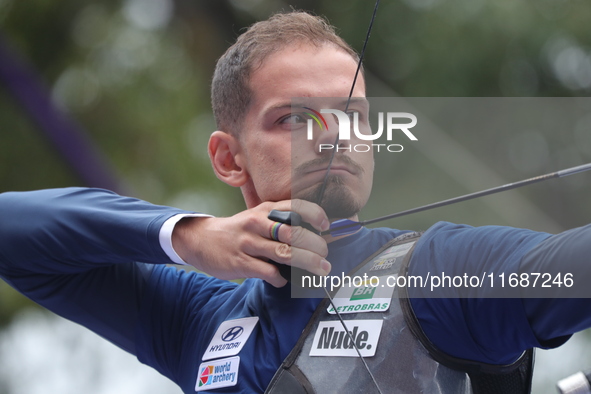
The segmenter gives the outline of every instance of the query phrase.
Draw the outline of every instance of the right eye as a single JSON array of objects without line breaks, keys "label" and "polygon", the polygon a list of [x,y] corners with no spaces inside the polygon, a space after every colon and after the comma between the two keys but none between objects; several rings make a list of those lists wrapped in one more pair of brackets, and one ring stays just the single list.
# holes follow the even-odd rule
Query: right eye
[{"label": "right eye", "polygon": [[306,123],[308,118],[305,114],[299,113],[295,113],[284,117],[279,120],[280,125],[281,124],[299,124]]}]

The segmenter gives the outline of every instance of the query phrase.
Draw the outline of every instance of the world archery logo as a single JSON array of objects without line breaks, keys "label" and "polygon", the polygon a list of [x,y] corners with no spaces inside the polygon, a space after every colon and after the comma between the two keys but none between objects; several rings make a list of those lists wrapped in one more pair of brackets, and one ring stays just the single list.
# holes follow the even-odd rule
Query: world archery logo
[{"label": "world archery logo", "polygon": [[208,365],[204,367],[203,367],[200,373],[199,379],[198,382],[198,387],[200,387],[211,384],[210,379],[210,377],[213,373],[214,366],[212,365]]},{"label": "world archery logo", "polygon": [[241,336],[244,331],[243,327],[239,326],[235,326],[230,328],[223,333],[221,338],[224,342],[228,342],[233,341],[239,337]]},{"label": "world archery logo", "polygon": [[238,373],[240,361],[240,357],[237,356],[209,362],[201,364],[198,369],[199,372],[195,386],[195,391],[210,390],[237,385]]}]

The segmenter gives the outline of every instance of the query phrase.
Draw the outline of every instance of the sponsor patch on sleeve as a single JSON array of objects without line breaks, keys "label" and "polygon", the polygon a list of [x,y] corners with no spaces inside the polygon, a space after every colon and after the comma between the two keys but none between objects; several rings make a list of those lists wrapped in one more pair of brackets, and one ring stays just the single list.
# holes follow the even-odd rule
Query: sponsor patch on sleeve
[{"label": "sponsor patch on sleeve", "polygon": [[203,361],[236,355],[239,353],[250,336],[259,319],[258,317],[248,317],[246,318],[228,320],[221,323],[208,346],[202,358]]},{"label": "sponsor patch on sleeve", "polygon": [[383,323],[382,319],[372,319],[370,320],[344,320],[345,324],[351,335],[347,335],[346,331],[340,321],[324,321],[320,322],[315,334],[309,356],[328,356],[359,357],[353,343],[357,346],[362,357],[371,357],[375,355]]},{"label": "sponsor patch on sleeve", "polygon": [[237,384],[240,360],[240,356],[205,362],[199,365],[197,379],[195,387],[195,391],[201,391],[233,386]]}]

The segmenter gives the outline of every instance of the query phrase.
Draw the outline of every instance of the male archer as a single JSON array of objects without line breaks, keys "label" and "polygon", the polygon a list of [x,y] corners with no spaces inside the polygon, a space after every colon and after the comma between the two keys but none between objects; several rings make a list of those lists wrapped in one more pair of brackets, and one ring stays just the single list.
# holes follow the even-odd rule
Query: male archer
[{"label": "male archer", "polygon": [[[329,155],[313,147],[334,141],[335,120],[327,116],[330,132],[316,134],[314,138],[292,146],[292,134],[305,127],[306,119],[292,111],[291,97],[347,97],[359,58],[323,19],[293,11],[253,25],[218,61],[212,85],[212,102],[218,128],[211,136],[208,148],[214,171],[221,181],[241,189],[247,209],[230,218],[215,218],[151,204],[100,190],[76,188],[0,194],[0,274],[12,286],[52,311],[88,327],[176,382],[185,393],[202,392],[357,392],[362,389],[389,392],[486,392],[481,389],[529,391],[531,347],[558,347],[574,332],[591,326],[590,308],[583,300],[555,299],[459,299],[414,298],[404,303],[392,299],[387,310],[370,310],[347,315],[347,331],[340,327],[321,300],[290,298],[290,286],[269,259],[320,275],[380,268],[377,260],[365,260],[376,252],[400,255],[409,274],[477,269],[510,273],[525,269],[544,269],[554,263],[581,265],[588,250],[589,229],[583,228],[557,235],[503,227],[474,227],[439,222],[420,237],[393,228],[363,229],[342,238],[322,237],[301,227],[278,225],[267,217],[271,209],[296,212],[317,231],[328,229],[330,221],[343,218],[355,219],[370,195],[374,162],[372,154],[336,154],[322,201],[314,203],[328,166]],[[353,92],[350,110],[364,112],[365,83],[361,76]],[[213,276],[166,267],[170,262],[192,265]],[[363,350],[370,372],[351,353]],[[249,277],[241,286],[225,280]],[[383,276],[398,275],[387,268]]]}]

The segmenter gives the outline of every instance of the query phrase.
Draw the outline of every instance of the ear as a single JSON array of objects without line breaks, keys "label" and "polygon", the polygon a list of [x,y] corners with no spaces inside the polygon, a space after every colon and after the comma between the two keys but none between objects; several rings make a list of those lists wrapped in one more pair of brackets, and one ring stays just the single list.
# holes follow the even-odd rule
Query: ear
[{"label": "ear", "polygon": [[248,179],[249,175],[244,165],[241,146],[236,138],[228,133],[221,131],[215,131],[210,137],[208,145],[208,153],[215,173],[218,179],[231,186],[236,187],[240,187],[244,185]]}]

